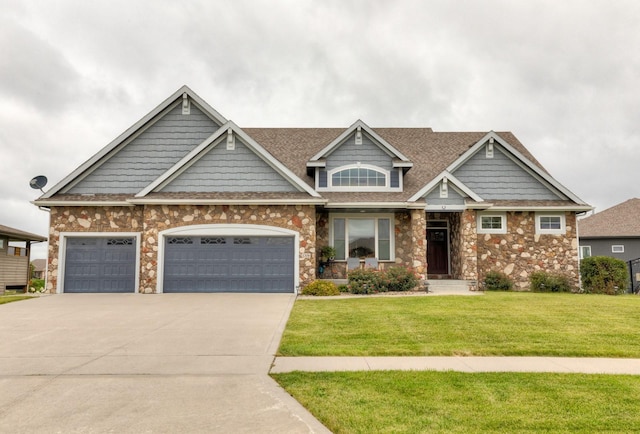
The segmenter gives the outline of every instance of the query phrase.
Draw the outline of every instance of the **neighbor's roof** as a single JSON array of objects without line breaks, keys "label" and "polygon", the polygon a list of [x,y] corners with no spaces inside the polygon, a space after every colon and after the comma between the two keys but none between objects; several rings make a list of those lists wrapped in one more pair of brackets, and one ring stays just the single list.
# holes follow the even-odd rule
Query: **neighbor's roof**
[{"label": "neighbor's roof", "polygon": [[633,198],[600,212],[578,221],[579,238],[624,237],[640,237],[640,198]]},{"label": "neighbor's roof", "polygon": [[45,237],[2,225],[0,225],[0,236],[4,236],[8,237],[10,241],[46,241],[48,237]]}]

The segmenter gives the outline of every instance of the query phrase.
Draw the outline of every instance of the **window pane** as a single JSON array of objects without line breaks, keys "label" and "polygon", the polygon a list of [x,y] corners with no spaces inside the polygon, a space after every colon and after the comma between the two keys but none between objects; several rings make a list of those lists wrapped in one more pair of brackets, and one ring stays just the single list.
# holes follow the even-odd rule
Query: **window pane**
[{"label": "window pane", "polygon": [[347,223],[347,227],[349,242],[349,257],[356,257],[360,258],[373,257],[375,256],[375,223],[374,219],[349,219]]},{"label": "window pane", "polygon": [[361,168],[349,168],[332,174],[332,185],[337,187],[342,186],[346,187],[351,186],[377,186],[384,187],[386,184],[386,177],[383,173],[371,169]]},{"label": "window pane", "polygon": [[390,239],[390,220],[382,218],[378,220],[378,259],[383,260],[390,260],[391,256],[390,247],[391,244]]},{"label": "window pane", "polygon": [[483,216],[481,220],[482,229],[502,229],[502,218],[498,216]]},{"label": "window pane", "polygon": [[556,229],[561,229],[561,220],[560,216],[541,216],[540,219],[540,228],[543,229],[547,229],[551,230]]},{"label": "window pane", "polygon": [[333,220],[334,242],[334,247],[336,250],[336,260],[344,260],[346,257],[345,226],[345,219],[338,218]]}]

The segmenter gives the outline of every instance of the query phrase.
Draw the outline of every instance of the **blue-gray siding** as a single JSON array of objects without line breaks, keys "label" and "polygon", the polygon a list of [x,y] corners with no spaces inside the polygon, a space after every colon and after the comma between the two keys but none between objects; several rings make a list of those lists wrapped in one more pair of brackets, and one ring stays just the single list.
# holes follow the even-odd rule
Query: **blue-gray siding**
[{"label": "blue-gray siding", "polygon": [[355,145],[355,134],[346,139],[347,140],[326,158],[326,167],[329,171],[341,166],[353,164],[357,163],[373,165],[388,170],[392,170],[392,157],[390,156],[371,140],[367,136],[363,134],[363,143],[360,145]]},{"label": "blue-gray siding", "polygon": [[499,147],[495,145],[494,158],[487,159],[483,148],[473,156],[454,172],[455,177],[484,199],[507,200],[553,200],[566,199],[565,195],[557,195],[546,186],[505,155]]},{"label": "blue-gray siding", "polygon": [[235,150],[228,150],[224,141],[215,146],[161,190],[167,192],[293,192],[298,191],[293,185],[236,137]]},{"label": "blue-gray siding", "polygon": [[[620,259],[625,261],[629,261],[633,259],[640,258],[640,238],[596,238],[586,239],[581,237],[579,240],[580,247],[587,246],[591,246],[591,256],[605,256]],[[612,253],[612,245],[620,245],[624,246],[624,253]]]},{"label": "blue-gray siding", "polygon": [[178,105],[134,139],[81,181],[66,192],[74,194],[133,194],[138,192],[148,185],[218,129],[218,125],[192,104],[190,115],[182,115],[181,106]]},{"label": "blue-gray siding", "polygon": [[464,205],[466,199],[461,195],[450,185],[448,187],[448,198],[440,198],[440,186],[438,185],[430,192],[425,197],[427,205]]}]

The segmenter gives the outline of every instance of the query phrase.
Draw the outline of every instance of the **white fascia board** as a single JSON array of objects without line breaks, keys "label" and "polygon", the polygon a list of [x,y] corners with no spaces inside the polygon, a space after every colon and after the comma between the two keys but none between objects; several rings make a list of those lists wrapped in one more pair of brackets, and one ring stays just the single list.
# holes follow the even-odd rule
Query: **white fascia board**
[{"label": "white fascia board", "polygon": [[320,194],[317,192],[282,163],[276,159],[266,150],[234,123],[229,121],[234,132],[243,140],[244,144],[251,148],[256,152],[273,168],[292,183],[299,191],[303,191],[314,197],[321,198]]},{"label": "white fascia board", "polygon": [[188,87],[184,85],[142,118],[117,137],[89,159],[83,163],[70,174],[64,178],[45,193],[41,198],[46,199],[61,191],[65,187],[106,156],[146,125],[158,115],[168,108],[177,103],[185,92],[190,97],[213,119],[222,124],[226,123],[226,119],[211,107]]},{"label": "white fascia board", "polygon": [[359,208],[364,209],[396,209],[400,208],[405,209],[423,209],[424,207],[422,204],[418,205],[414,203],[402,202],[343,202],[339,203],[331,202],[324,207],[327,209],[334,209],[332,208],[341,209],[355,209]]},{"label": "white fascia board", "polygon": [[493,131],[490,131],[457,159],[449,166],[445,170],[452,173],[481,149],[491,137],[500,144],[503,148],[509,152],[530,170],[549,184],[565,195],[571,200],[580,205],[588,205],[551,176],[542,170],[536,165],[506,141]]},{"label": "white fascia board", "polygon": [[482,202],[484,200],[449,172],[445,170],[421,189],[408,200],[410,202],[415,202],[423,197],[439,185],[441,181],[445,178],[459,190],[465,194],[470,198],[477,202]]},{"label": "white fascia board", "polygon": [[462,211],[468,209],[468,207],[464,205],[427,205],[423,207],[426,211],[435,212],[441,212]]},{"label": "white fascia board", "polygon": [[200,199],[194,198],[186,199],[179,199],[145,198],[134,198],[128,200],[129,204],[134,205],[293,205],[319,205],[326,204],[327,201],[323,199],[237,199]]},{"label": "white fascia board", "polygon": [[37,206],[49,207],[54,206],[124,206],[133,207],[134,205],[128,201],[82,201],[78,200],[72,201],[66,200],[50,200],[39,199],[30,202]]},{"label": "white fascia board", "polygon": [[276,159],[232,121],[227,121],[225,124],[168,170],[146,187],[134,196],[140,198],[145,196],[155,190],[160,189],[172,181],[174,178],[187,169],[221,141],[223,136],[230,130],[240,138],[246,146],[253,150],[255,153],[300,191],[308,193],[313,197],[321,197],[318,193],[290,170]]},{"label": "white fascia board", "polygon": [[545,206],[541,205],[535,206],[498,206],[490,206],[488,209],[498,211],[551,211],[549,212],[567,211],[578,212],[589,211],[593,209],[593,207],[589,205],[558,206]]},{"label": "white fascia board", "polygon": [[326,167],[326,160],[319,160],[315,161],[311,161],[307,163],[307,167],[313,167],[322,168]]},{"label": "white fascia board", "polygon": [[383,146],[390,155],[406,162],[410,162],[410,160],[394,147],[372,130],[369,126],[359,119],[328,145],[310,159],[309,162],[317,161],[325,157],[329,154],[353,133],[359,127],[373,139]]},{"label": "white fascia board", "polygon": [[146,187],[135,195],[136,199],[145,196],[157,188],[165,185],[172,180],[172,179],[198,160],[198,156],[213,143],[227,133],[228,128],[230,127],[229,122],[227,122],[201,143]]}]

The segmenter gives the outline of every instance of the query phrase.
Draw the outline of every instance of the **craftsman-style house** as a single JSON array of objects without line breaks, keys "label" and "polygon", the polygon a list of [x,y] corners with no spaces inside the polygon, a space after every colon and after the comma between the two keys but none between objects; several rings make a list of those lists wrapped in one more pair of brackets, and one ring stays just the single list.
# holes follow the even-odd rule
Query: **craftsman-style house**
[{"label": "craftsman-style house", "polygon": [[510,132],[436,132],[429,128],[374,128],[359,119],[347,128],[243,128],[227,120],[185,85],[33,203],[51,209],[47,289],[51,292],[290,292],[318,278],[319,248],[331,244],[336,250],[333,266],[344,277],[348,258],[376,258],[381,268],[399,264],[413,269],[423,278],[479,280],[491,269],[507,273],[522,289],[528,285],[528,276],[537,269],[563,272],[578,285],[578,245],[575,215],[592,208],[553,178]]}]

